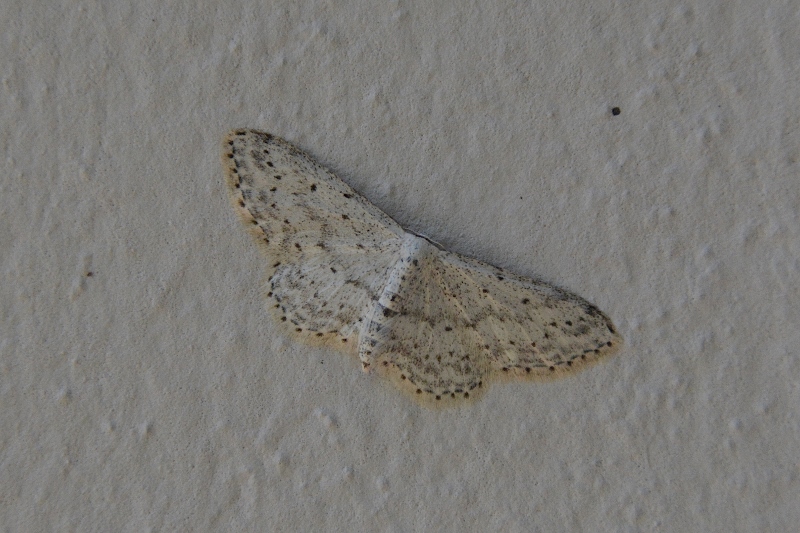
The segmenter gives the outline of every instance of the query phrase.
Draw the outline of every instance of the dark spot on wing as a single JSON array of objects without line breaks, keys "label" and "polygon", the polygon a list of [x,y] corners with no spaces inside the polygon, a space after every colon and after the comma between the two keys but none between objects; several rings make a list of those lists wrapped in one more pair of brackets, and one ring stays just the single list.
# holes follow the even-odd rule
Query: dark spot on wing
[{"label": "dark spot on wing", "polygon": [[595,317],[601,314],[600,313],[598,309],[592,305],[588,303],[584,305],[584,310],[589,316],[594,317]]}]

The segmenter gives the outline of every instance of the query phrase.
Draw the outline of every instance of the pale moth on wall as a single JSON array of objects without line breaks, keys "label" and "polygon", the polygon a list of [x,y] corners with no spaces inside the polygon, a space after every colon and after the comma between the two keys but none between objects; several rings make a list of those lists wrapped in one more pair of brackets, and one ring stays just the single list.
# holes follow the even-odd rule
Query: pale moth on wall
[{"label": "pale moth on wall", "polygon": [[383,376],[421,402],[436,405],[453,405],[478,397],[496,377],[527,379],[570,372],[614,352],[623,341],[609,318],[595,306],[573,294],[539,280],[519,276],[498,267],[444,250],[425,238],[409,232],[301,150],[277,136],[245,129],[231,132],[223,143],[223,165],[233,205],[267,258],[265,291],[272,314],[296,339],[359,355],[363,370]]}]

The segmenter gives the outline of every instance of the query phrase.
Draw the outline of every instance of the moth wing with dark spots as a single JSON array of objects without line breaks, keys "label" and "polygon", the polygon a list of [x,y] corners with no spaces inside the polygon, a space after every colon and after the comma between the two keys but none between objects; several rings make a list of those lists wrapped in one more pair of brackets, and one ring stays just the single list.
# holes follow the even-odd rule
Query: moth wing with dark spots
[{"label": "moth wing with dark spots", "polygon": [[594,305],[574,294],[540,280],[520,276],[480,261],[453,253],[441,252],[441,280],[448,295],[457,294],[464,325],[475,330],[480,339],[492,372],[509,375],[539,377],[576,369],[616,351],[623,341],[611,320]]},{"label": "moth wing with dark spots", "polygon": [[267,293],[270,309],[291,334],[307,342],[332,344],[339,350],[358,353],[365,370],[379,373],[422,401],[444,406],[451,400],[473,399],[486,389],[489,380],[499,376],[522,377],[550,376],[582,366],[616,350],[622,341],[608,317],[584,299],[538,280],[520,277],[479,261],[441,250],[427,239],[409,233],[305,153],[278,137],[252,130],[236,130],[225,138],[222,157],[231,198],[236,210],[267,256]]},{"label": "moth wing with dark spots", "polygon": [[580,367],[614,351],[621,341],[610,320],[594,306],[579,297],[543,282],[515,275],[482,262],[438,249],[423,239],[409,235],[401,251],[401,259],[391,273],[389,282],[364,327],[359,349],[362,364],[384,375],[401,388],[417,396],[424,402],[445,403],[453,399],[473,398],[485,390],[488,382],[497,377],[533,378],[553,375]]},{"label": "moth wing with dark spots", "polygon": [[355,351],[362,318],[383,290],[388,270],[396,260],[404,232],[398,224],[309,156],[284,140],[269,134],[252,130],[235,130],[224,139],[222,157],[231,200],[237,212],[266,255],[268,280],[265,288],[270,308],[280,323],[285,325],[290,333],[308,342],[332,344],[343,351]]}]

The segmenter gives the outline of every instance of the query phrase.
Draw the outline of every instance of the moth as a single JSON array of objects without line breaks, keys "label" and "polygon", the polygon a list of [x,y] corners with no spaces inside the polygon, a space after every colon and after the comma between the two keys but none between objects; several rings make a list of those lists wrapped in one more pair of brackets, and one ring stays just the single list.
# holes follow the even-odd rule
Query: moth
[{"label": "moth", "polygon": [[266,257],[266,297],[273,316],[294,338],[312,344],[322,344],[359,357],[364,371],[378,374],[423,403],[437,405],[462,403],[482,395],[490,382],[499,378],[530,379],[553,376],[573,371],[617,351],[623,340],[610,319],[595,306],[578,296],[543,281],[524,277],[481,261],[450,252],[429,239],[406,230],[303,151],[275,135],[242,128],[231,132],[224,138],[222,160],[232,205]]}]

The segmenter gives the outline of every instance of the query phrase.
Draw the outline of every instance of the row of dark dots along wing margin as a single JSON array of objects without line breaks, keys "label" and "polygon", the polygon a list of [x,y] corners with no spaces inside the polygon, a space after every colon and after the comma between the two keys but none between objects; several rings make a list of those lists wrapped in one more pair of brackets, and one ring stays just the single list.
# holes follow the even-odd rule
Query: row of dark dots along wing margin
[{"label": "row of dark dots along wing margin", "polygon": [[608,342],[599,343],[596,348],[583,350],[583,353],[575,354],[571,357],[561,361],[556,362],[550,365],[544,364],[522,365],[515,365],[508,367],[503,367],[502,369],[505,373],[511,368],[522,370],[529,374],[533,368],[547,368],[552,372],[556,371],[556,367],[563,366],[571,367],[576,359],[586,360],[587,354],[592,354],[599,355],[603,348],[614,346],[611,341],[606,341]]},{"label": "row of dark dots along wing margin", "polygon": [[[274,137],[270,134],[262,132],[254,132],[253,133],[262,138],[263,142],[268,142]],[[239,129],[234,131],[235,135],[243,137],[247,135],[250,130],[244,129]]]},{"label": "row of dark dots along wing margin", "polygon": [[229,141],[229,145],[231,145],[231,149],[227,157],[232,160],[233,166],[230,171],[237,176],[237,181],[234,186],[238,189],[241,189],[243,183],[247,185],[252,185],[252,180],[250,174],[245,172],[240,172],[242,169],[247,170],[247,166],[244,160],[241,160],[235,156],[239,150],[234,146],[234,141]]},{"label": "row of dark dots along wing margin", "polygon": [[237,174],[237,182],[235,185],[236,189],[240,187],[240,181],[242,177],[238,176],[239,162],[235,158],[236,149],[234,146],[234,141],[229,139],[228,143],[231,148],[227,155],[229,159],[233,160],[233,167],[231,170],[232,173]]},{"label": "row of dark dots along wing margin", "polygon": [[[235,157],[235,148],[232,148],[229,158],[233,158],[234,167],[232,170],[237,177],[235,187],[239,189],[240,195],[239,203],[240,207],[247,209],[247,203],[252,196],[252,189],[243,189],[241,186],[243,179],[242,175],[238,174],[238,170],[240,163]],[[264,234],[264,241],[267,245],[270,243],[266,228],[262,226],[261,229]],[[252,213],[250,213],[252,217],[251,223],[254,225],[259,225],[258,221]],[[233,145],[233,141],[229,141],[229,144]]]},{"label": "row of dark dots along wing margin", "polygon": [[245,178],[239,174],[239,169],[244,166],[242,162],[238,160],[235,156],[237,151],[232,140],[228,142],[231,147],[230,152],[227,154],[229,159],[231,159],[233,164],[233,168],[231,168],[231,172],[237,176],[237,181],[235,184],[235,188],[239,189],[241,187],[241,183]]},{"label": "row of dark dots along wing margin", "polygon": [[[451,398],[456,398],[456,394],[463,394],[464,398],[469,398],[469,392],[477,388],[482,388],[482,380],[480,381],[471,383],[465,388],[469,389],[465,391],[464,388],[457,388],[452,391],[446,390],[437,393],[437,392],[431,389],[418,387],[415,381],[404,373],[400,373],[401,380],[408,380],[412,385],[416,387],[416,394],[421,394],[424,392],[433,395],[437,401],[441,400],[443,396],[451,395]],[[385,367],[389,362],[384,362]]]}]

